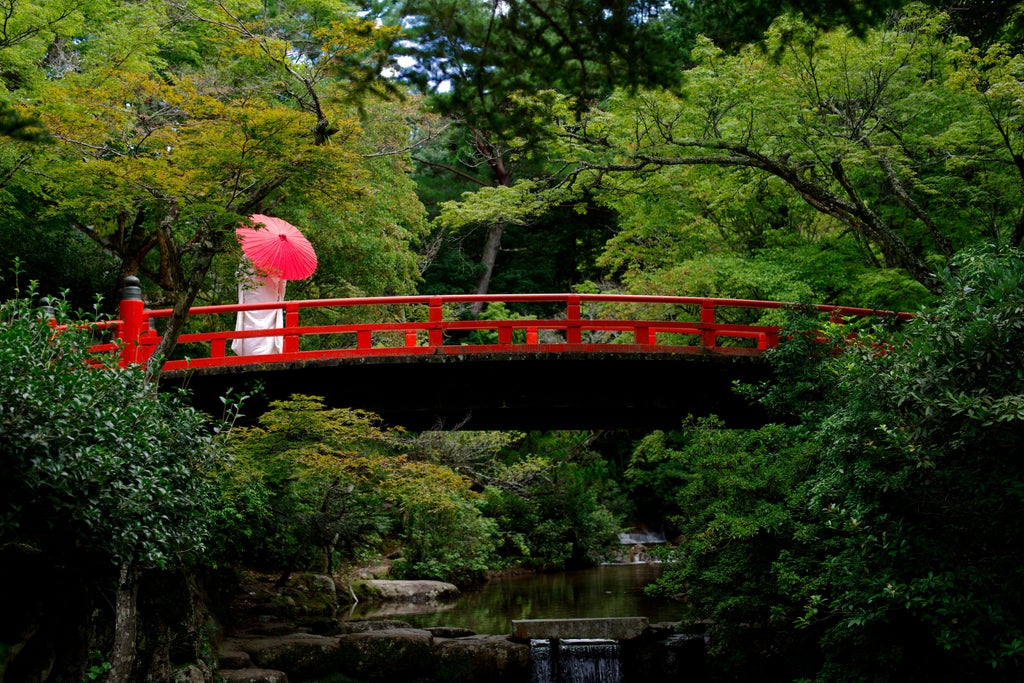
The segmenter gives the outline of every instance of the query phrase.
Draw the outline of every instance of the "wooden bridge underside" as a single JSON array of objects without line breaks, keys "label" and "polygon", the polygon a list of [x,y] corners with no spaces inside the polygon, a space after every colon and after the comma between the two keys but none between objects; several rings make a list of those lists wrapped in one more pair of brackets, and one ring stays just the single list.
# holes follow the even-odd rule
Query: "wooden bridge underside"
[{"label": "wooden bridge underside", "polygon": [[688,415],[718,415],[734,426],[754,426],[765,422],[764,412],[734,391],[734,382],[765,382],[772,374],[764,358],[744,355],[643,353],[541,353],[499,352],[482,354],[443,353],[405,357],[366,357],[284,362],[167,372],[161,381],[166,386],[184,386],[192,392],[194,405],[215,415],[223,414],[222,395],[252,394],[242,412],[255,417],[262,413],[270,402],[298,394],[321,396],[329,406],[360,408],[378,413],[386,424],[418,431],[441,429],[489,430],[494,429],[677,429]]}]

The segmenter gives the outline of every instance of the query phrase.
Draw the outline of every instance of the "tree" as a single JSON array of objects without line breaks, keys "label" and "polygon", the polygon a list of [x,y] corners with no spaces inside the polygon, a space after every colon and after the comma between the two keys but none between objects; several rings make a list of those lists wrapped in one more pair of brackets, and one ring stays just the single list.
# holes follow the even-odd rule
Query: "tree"
[{"label": "tree", "polygon": [[[653,19],[658,8],[646,1],[600,2],[577,0],[568,3],[534,2],[491,5],[464,1],[425,2],[411,1],[381,3],[376,9],[386,21],[408,28],[395,52],[404,59],[398,75],[427,97],[432,109],[452,122],[447,135],[416,156],[425,178],[438,174],[468,190],[506,190],[516,178],[528,178],[538,173],[538,164],[528,158],[539,142],[533,120],[518,104],[519,94],[559,88],[582,110],[619,83],[653,84],[675,79],[675,54],[667,47],[663,31]],[[484,231],[475,286],[476,294],[489,291],[507,222],[499,217],[481,225]]]},{"label": "tree", "polygon": [[[66,604],[39,606],[7,612],[16,634],[27,639],[6,655],[7,681],[33,676],[34,655],[47,650],[46,638],[72,633],[52,665],[62,678],[81,680],[88,648],[102,646],[80,635],[97,631],[93,611],[115,620],[114,643],[109,652],[111,682],[129,680],[134,664],[139,617],[136,604],[137,579],[148,570],[174,568],[190,554],[201,551],[207,537],[207,512],[214,499],[206,474],[222,456],[207,418],[184,404],[176,394],[154,394],[139,369],[120,369],[88,354],[92,327],[69,318],[63,301],[50,299],[59,323],[68,326],[59,332],[33,304],[31,288],[23,297],[0,304],[0,405],[0,475],[4,494],[0,498],[0,549],[33,566],[44,566],[52,584],[69,582],[85,595]],[[92,595],[94,584],[116,595],[114,599]],[[32,591],[27,586],[7,586],[5,600],[11,600],[11,591]],[[63,591],[52,592],[58,602]]]},{"label": "tree", "polygon": [[682,468],[677,521],[685,538],[666,574],[665,591],[688,594],[695,618],[712,618],[724,650],[739,639],[753,647],[745,651],[760,674],[771,664],[790,677],[804,676],[823,681],[901,680],[1017,680],[1024,665],[1021,576],[1022,510],[1020,450],[1024,442],[1024,386],[1020,375],[1024,301],[1024,253],[1005,247],[984,247],[957,254],[944,278],[947,288],[940,303],[897,330],[833,330],[825,347],[800,326],[776,354],[778,379],[764,395],[769,405],[784,409],[793,427],[772,426],[749,434],[687,430],[677,447],[651,437],[637,453],[636,468],[659,471],[664,460]]},{"label": "tree", "polygon": [[281,584],[300,567],[332,568],[336,557],[352,562],[359,552],[373,553],[398,544],[402,550],[402,560],[395,565],[396,572],[406,576],[470,582],[477,579],[490,561],[492,522],[479,514],[479,495],[471,491],[469,479],[446,465],[411,459],[403,451],[407,444],[401,434],[380,428],[378,416],[361,411],[326,407],[320,398],[297,395],[286,401],[277,401],[259,418],[259,426],[235,429],[227,446],[237,457],[217,474],[225,493],[219,523],[224,532],[226,554],[282,568]]},{"label": "tree", "polygon": [[[665,22],[678,37],[678,42],[687,53],[694,45],[700,35],[708,38],[731,53],[761,40],[765,31],[778,16],[787,13],[797,14],[815,26],[825,29],[846,28],[860,37],[869,29],[880,25],[910,4],[901,0],[877,0],[870,2],[829,2],[825,0],[800,0],[796,2],[766,2],[761,0],[727,3],[699,3],[684,0],[670,2],[671,11],[666,14]],[[1017,3],[1006,0],[979,2],[968,0],[929,0],[920,4],[948,13],[952,32],[969,38],[981,48],[996,42],[1019,44],[1021,25]]]},{"label": "tree", "polygon": [[378,426],[376,416],[362,411],[325,407],[318,398],[297,395],[286,401],[277,401],[259,418],[259,426],[235,428],[227,444],[235,459],[218,473],[223,493],[222,513],[218,515],[224,557],[281,570],[279,585],[284,585],[292,573],[314,560],[320,571],[332,571],[337,553],[349,561],[360,550],[373,549],[395,521],[385,510],[385,497],[378,489],[389,450],[386,433]]},{"label": "tree", "polygon": [[816,658],[795,648],[779,658],[790,665],[782,672],[773,669],[779,666],[763,653],[775,645],[771,632],[785,631],[802,604],[780,588],[775,566],[789,547],[802,519],[801,500],[793,491],[802,484],[816,461],[817,449],[801,430],[772,424],[757,430],[728,430],[717,418],[688,419],[677,433],[652,432],[638,442],[624,477],[634,496],[653,493],[661,505],[672,535],[683,539],[671,553],[663,576],[647,591],[685,602],[684,619],[709,621],[716,667],[743,678],[755,669],[764,680],[792,680],[811,671]]},{"label": "tree", "polygon": [[[59,144],[30,150],[31,177],[43,178],[36,191],[48,198],[46,212],[69,222],[122,261],[122,274],[147,274],[175,309],[157,356],[166,356],[174,346],[188,308],[205,286],[216,257],[233,249],[233,230],[252,213],[299,203],[301,198],[332,197],[333,201],[309,201],[329,212],[356,201],[365,184],[357,106],[362,97],[391,90],[380,77],[383,54],[376,46],[391,34],[328,3],[311,11],[279,5],[272,16],[262,16],[262,5],[193,5],[183,4],[97,4],[76,23],[51,27],[54,42],[68,33],[89,39],[61,43],[68,66],[21,90]],[[200,58],[198,45],[214,56]]]},{"label": "tree", "polygon": [[1024,385],[1020,376],[1024,302],[1024,255],[1018,250],[988,247],[959,254],[946,278],[947,291],[940,305],[909,323],[905,335],[895,336],[891,353],[881,352],[869,337],[846,351],[833,365],[843,367],[831,395],[835,412],[818,427],[823,458],[805,487],[808,509],[818,511],[814,536],[832,550],[827,561],[811,566],[815,576],[808,582],[800,562],[787,563],[799,596],[807,600],[805,619],[826,624],[835,643],[851,645],[842,630],[888,638],[908,628],[904,643],[919,635],[926,651],[942,652],[936,664],[950,668],[944,675],[1007,680],[1019,678],[1024,662],[1024,594],[1019,590],[1024,530],[1021,462],[1016,455],[1024,444]]},{"label": "tree", "polygon": [[[670,236],[643,252],[667,263],[673,259],[660,252],[674,235],[693,236],[690,248],[707,242],[697,231],[718,230],[724,238],[715,247],[749,253],[777,243],[789,248],[788,235],[833,240],[845,233],[859,244],[861,260],[873,266],[903,272],[934,293],[940,291],[938,272],[956,250],[984,239],[1012,244],[1020,238],[1016,227],[1024,188],[1016,159],[1018,142],[1009,125],[1017,110],[1010,80],[1002,77],[1014,64],[1005,50],[993,49],[985,59],[999,61],[1000,67],[973,62],[966,42],[946,34],[944,18],[915,9],[858,39],[841,31],[821,32],[792,17],[779,18],[765,37],[769,52],[751,46],[732,57],[705,39],[693,52],[695,63],[678,95],[666,91],[620,92],[578,125],[562,126],[561,146],[552,148],[565,165],[559,184],[523,183],[500,196],[507,219],[538,214],[542,207],[576,200],[584,187],[603,194],[611,206],[622,209],[654,205],[636,196],[652,193],[675,215],[657,215],[654,220],[681,221],[675,224],[639,224],[614,244],[634,249],[634,240],[653,230]],[[482,215],[500,205],[481,193],[450,209],[456,215]],[[980,67],[990,80],[970,81]]]},{"label": "tree", "polygon": [[[528,250],[540,252],[536,236],[556,229],[578,240],[596,228],[578,213],[560,212],[553,226],[540,218],[545,212],[533,201],[530,209],[501,212],[497,207],[508,200],[510,186],[518,181],[541,189],[560,172],[563,161],[547,124],[555,118],[574,135],[580,133],[580,115],[600,105],[616,87],[632,93],[638,88],[666,87],[674,93],[685,80],[684,67],[692,65],[690,53],[700,35],[706,35],[731,51],[761,39],[772,21],[783,12],[803,13],[813,25],[824,28],[851,27],[859,37],[870,27],[882,23],[902,2],[838,3],[811,2],[769,3],[753,0],[736,3],[698,3],[598,2],[485,4],[456,2],[386,2],[384,15],[409,27],[409,38],[397,48],[406,58],[402,76],[430,97],[431,106],[454,121],[448,148],[418,154],[422,179],[432,187],[435,175],[449,179],[449,188],[494,207],[494,211],[459,215],[447,209],[438,223],[439,230],[458,231],[444,246],[479,253],[475,292],[484,294],[490,289],[507,229],[521,223],[532,227]],[[564,97],[564,108],[526,106],[523,101],[546,90]],[[593,207],[595,202],[583,193],[553,198],[547,207]],[[783,34],[783,44],[799,31]],[[469,269],[459,261],[460,273]]]}]

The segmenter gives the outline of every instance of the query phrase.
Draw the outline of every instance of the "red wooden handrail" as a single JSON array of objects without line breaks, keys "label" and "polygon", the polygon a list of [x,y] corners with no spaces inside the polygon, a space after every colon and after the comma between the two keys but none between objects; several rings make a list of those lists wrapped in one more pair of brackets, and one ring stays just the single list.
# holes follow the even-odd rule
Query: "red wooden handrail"
[{"label": "red wooden handrail", "polygon": [[[195,319],[247,311],[283,309],[285,318],[284,328],[235,332],[233,320],[231,328],[181,334],[179,344],[201,344],[210,348],[206,357],[168,360],[163,369],[171,370],[349,357],[396,356],[514,352],[535,353],[585,352],[712,353],[727,355],[756,355],[778,344],[778,326],[718,322],[722,309],[769,310],[796,306],[781,302],[700,297],[608,294],[535,294],[479,295],[458,294],[301,300],[267,304],[234,304],[193,307],[188,314]],[[117,329],[121,365],[145,364],[160,340],[154,322],[171,315],[172,309],[145,310],[136,278],[126,278],[119,320],[111,322]],[[474,320],[445,319],[445,305],[478,303],[555,303],[564,305],[564,314],[552,319]],[[384,306],[422,309],[416,320],[366,323],[310,324],[301,321],[300,314],[310,309],[367,308]],[[583,314],[587,306],[602,304],[664,305],[696,308],[695,320],[659,319],[624,319],[608,316],[588,318]],[[231,340],[267,336],[284,337],[283,353],[253,356],[227,355]],[[862,308],[819,305],[810,308],[829,314],[833,320],[850,317],[887,316],[908,320],[912,314]],[[302,350],[300,340],[341,334],[350,341],[346,345]],[[450,341],[453,334],[476,331],[496,333],[497,343],[467,343]],[[584,333],[618,333],[626,339],[584,341]],[[721,345],[722,338],[747,340],[744,345]],[[540,341],[542,332],[557,339]],[[110,349],[109,345],[94,347],[98,351]]]}]

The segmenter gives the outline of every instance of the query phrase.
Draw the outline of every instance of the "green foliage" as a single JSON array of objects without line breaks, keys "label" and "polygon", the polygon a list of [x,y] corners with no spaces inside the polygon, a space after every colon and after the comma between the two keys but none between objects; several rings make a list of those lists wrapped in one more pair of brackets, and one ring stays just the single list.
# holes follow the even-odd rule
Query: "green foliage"
[{"label": "green foliage", "polygon": [[[489,302],[478,317],[482,320],[523,320],[536,319],[536,316],[520,314],[510,311],[504,302]],[[498,331],[486,330],[479,330],[471,333],[466,339],[466,343],[475,344],[498,344]],[[516,330],[513,334],[513,343],[525,343],[525,330]]]},{"label": "green foliage", "polygon": [[607,558],[616,545],[623,507],[608,464],[603,456],[589,447],[595,435],[585,432],[531,433],[507,452],[503,466],[496,470],[486,490],[485,513],[499,523],[498,548],[502,563],[509,566],[522,565],[537,569],[556,569],[590,566]]},{"label": "green foliage", "polygon": [[0,135],[20,140],[34,142],[48,142],[52,139],[41,125],[38,119],[24,116],[5,102],[0,102]]},{"label": "green foliage", "polygon": [[[1019,115],[1018,60],[1006,47],[977,54],[963,39],[948,34],[944,16],[911,7],[859,38],[841,30],[821,31],[792,15],[780,16],[764,35],[767,50],[751,45],[731,55],[707,39],[699,40],[680,89],[614,94],[580,124],[563,123],[561,190],[590,187],[597,201],[619,213],[622,231],[610,240],[600,262],[610,275],[643,292],[662,288],[681,293],[712,289],[744,296],[746,291],[774,291],[791,300],[837,301],[914,309],[942,288],[936,275],[957,249],[986,239],[1017,246],[1022,238],[1016,215],[1024,186],[1018,167],[1006,162],[1020,154],[1020,139],[1011,122]],[[544,189],[551,202],[565,201],[564,194]]]},{"label": "green foliage", "polygon": [[470,481],[448,468],[421,462],[412,462],[405,465],[406,472],[401,481],[395,483],[392,494],[403,514],[403,539],[405,543],[405,555],[393,565],[399,577],[436,579],[468,584],[479,581],[493,561],[495,523],[481,514],[479,506],[479,496],[470,491]]},{"label": "green foliage", "polygon": [[743,659],[748,630],[738,626],[745,623],[759,629],[769,626],[794,608],[780,587],[773,567],[785,545],[781,540],[794,535],[800,514],[800,501],[794,495],[794,487],[801,482],[815,459],[814,447],[800,430],[773,425],[757,430],[728,430],[714,418],[689,421],[672,439],[660,432],[649,435],[637,446],[625,477],[632,486],[651,488],[656,497],[670,504],[669,522],[685,542],[668,557],[673,562],[650,591],[664,596],[687,596],[688,615],[695,620],[712,619],[716,654]]},{"label": "green foliage", "polygon": [[[460,116],[473,110],[477,128],[496,131],[522,130],[524,121],[495,103],[504,103],[514,94],[554,88],[572,96],[583,107],[618,84],[629,86],[669,83],[677,77],[675,58],[660,24],[653,20],[659,8],[646,0],[617,0],[612,3],[575,0],[566,3],[536,2],[498,6],[451,0],[435,3],[408,0],[377,3],[388,20],[408,26],[408,40],[399,51],[413,59],[402,75],[422,92],[431,92],[446,83],[450,89],[438,100],[446,112]],[[480,117],[482,106],[487,106],[486,118]]]},{"label": "green foliage", "polygon": [[903,617],[927,633],[933,646],[947,652],[966,671],[989,671],[998,678],[1019,676],[1024,661],[1011,645],[1022,637],[1024,596],[1018,588],[1024,530],[1020,522],[1024,501],[1020,462],[1016,455],[1022,447],[1024,340],[1024,255],[1010,249],[979,249],[960,254],[947,278],[947,293],[938,307],[912,321],[891,351],[883,353],[870,343],[849,349],[834,363],[842,367],[835,389],[843,399],[819,430],[825,447],[820,470],[808,489],[810,506],[823,511],[821,534],[836,547],[822,574],[821,610],[845,628],[892,626]]},{"label": "green foliage", "polygon": [[[4,272],[22,272],[38,283],[38,291],[50,293],[60,292],[74,310],[88,308],[102,294],[106,312],[112,312],[119,295],[117,278],[119,264],[80,232],[54,221],[37,222],[24,219],[24,215],[9,215],[10,222],[0,231],[0,268]],[[11,298],[17,296],[18,283],[16,278],[0,275],[0,297]]]},{"label": "green foliage", "polygon": [[89,653],[89,661],[86,670],[83,676],[83,683],[92,683],[96,681],[104,680],[111,668],[111,663],[103,659],[102,655],[98,650],[94,650]]},{"label": "green foliage", "polygon": [[91,328],[69,318],[65,303],[53,300],[58,321],[69,326],[58,333],[33,306],[31,288],[27,297],[0,303],[0,479],[4,490],[0,500],[0,543],[36,548],[56,562],[104,567],[125,562],[142,568],[172,566],[183,554],[201,550],[207,538],[207,514],[214,495],[205,474],[222,459],[214,441],[214,432],[206,418],[172,394],[157,394],[137,369],[122,370],[87,354],[94,337]]},{"label": "green foliage", "polygon": [[1024,545],[1024,478],[1018,454],[1024,446],[1024,354],[1024,254],[1008,248],[982,248],[958,254],[945,276],[947,291],[939,303],[899,329],[824,327],[812,317],[796,328],[774,357],[778,383],[763,396],[793,422],[793,427],[770,426],[751,432],[731,432],[709,422],[687,425],[678,436],[650,435],[637,448],[628,475],[633,483],[671,496],[677,511],[673,518],[684,538],[659,588],[663,593],[687,596],[694,617],[713,619],[718,652],[739,671],[781,669],[780,677],[806,676],[819,680],[1017,680],[1021,674],[1024,601],[1021,549]]},{"label": "green foliage", "polygon": [[[159,355],[169,356],[184,321],[184,311],[196,301],[219,303],[234,300],[239,253],[233,231],[249,214],[271,210],[301,226],[317,246],[325,273],[305,291],[310,296],[342,296],[357,293],[411,292],[419,273],[412,247],[425,226],[406,166],[410,123],[418,118],[412,106],[379,107],[376,99],[396,94],[394,82],[381,76],[392,31],[355,16],[350,7],[330,0],[311,4],[278,3],[270,13],[262,3],[217,4],[102,1],[84,4],[47,1],[9,4],[0,41],[0,64],[10,87],[3,92],[4,112],[15,114],[7,133],[23,133],[0,151],[0,215],[19,220],[7,239],[15,241],[18,234],[59,236],[72,227],[114,261],[115,276],[140,275],[150,304],[171,304],[178,310],[168,321]],[[55,145],[29,142],[25,126],[34,116],[46,127]],[[62,288],[74,284],[75,268],[46,272]],[[39,260],[22,259],[34,268]]]},{"label": "green foliage", "polygon": [[350,560],[358,550],[374,546],[394,521],[384,510],[384,500],[376,490],[386,438],[372,414],[344,409],[326,409],[319,399],[297,395],[289,401],[274,402],[255,427],[235,428],[226,444],[234,458],[218,473],[223,497],[217,518],[222,556],[278,568],[300,561],[304,566],[315,559],[329,567],[336,550]]},{"label": "green foliage", "polygon": [[397,543],[402,549],[402,559],[395,563],[396,574],[413,578],[433,578],[467,583],[478,579],[491,562],[493,523],[480,515],[478,497],[471,489],[470,481],[447,465],[411,459],[402,452],[409,442],[399,433],[382,430],[375,415],[363,411],[326,407],[320,398],[297,395],[286,401],[274,402],[255,427],[236,429],[227,443],[235,459],[219,473],[224,496],[219,519],[225,541],[222,554],[276,567],[332,567],[336,555],[349,562],[365,552],[381,552]]}]

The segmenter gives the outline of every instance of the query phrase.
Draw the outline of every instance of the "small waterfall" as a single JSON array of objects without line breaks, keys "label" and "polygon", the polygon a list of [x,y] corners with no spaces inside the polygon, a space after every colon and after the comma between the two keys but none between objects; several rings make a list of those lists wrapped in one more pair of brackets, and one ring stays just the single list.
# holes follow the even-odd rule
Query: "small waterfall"
[{"label": "small waterfall", "polygon": [[664,532],[660,531],[655,532],[636,531],[632,532],[619,533],[619,542],[623,545],[642,545],[661,544],[666,543],[666,538]]},{"label": "small waterfall", "polygon": [[531,683],[621,683],[622,679],[619,654],[619,644],[616,640],[596,639],[535,639],[530,641],[531,649]]}]

